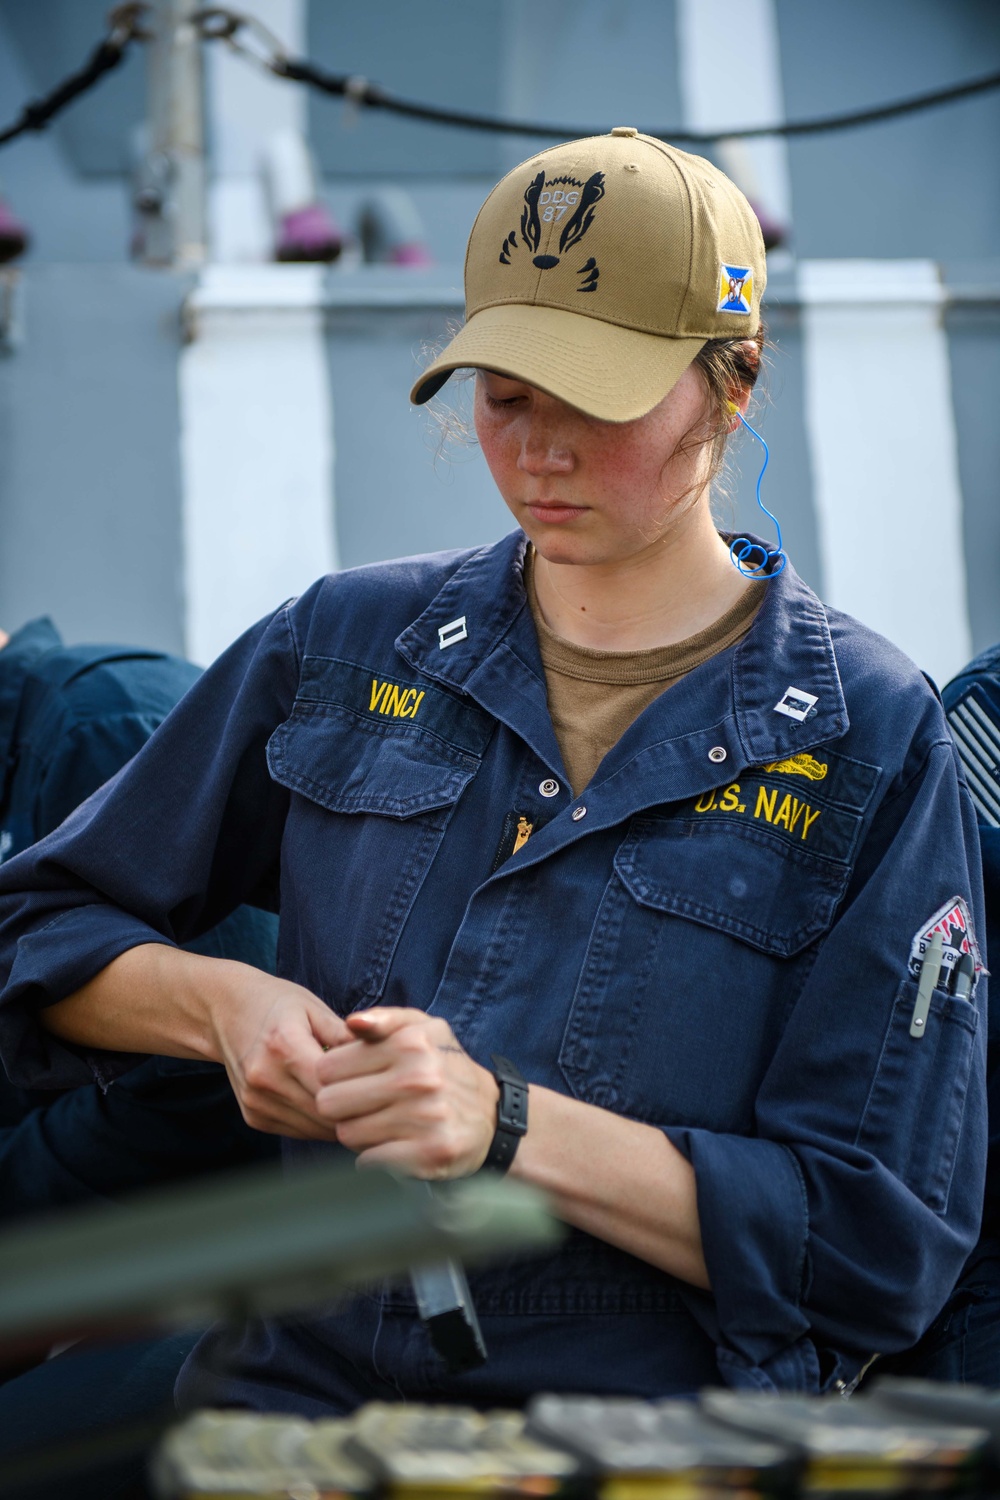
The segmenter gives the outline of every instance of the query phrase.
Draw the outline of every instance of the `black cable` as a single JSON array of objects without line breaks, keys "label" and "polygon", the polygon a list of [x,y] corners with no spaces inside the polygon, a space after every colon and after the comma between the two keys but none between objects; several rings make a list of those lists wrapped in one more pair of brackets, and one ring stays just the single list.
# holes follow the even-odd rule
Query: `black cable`
[{"label": "black cable", "polygon": [[[278,57],[267,65],[279,75],[366,107],[377,108],[424,121],[482,131],[565,140],[603,133],[604,128],[508,120],[433,106],[399,98],[360,76],[331,74],[307,61]],[[1000,88],[1000,71],[925,94],[854,112],[780,124],[710,132],[652,129],[642,132],[656,138],[708,146],[721,139],[752,139],[772,136],[787,137],[834,131],[891,119]]]},{"label": "black cable", "polygon": [[26,132],[43,130],[52,118],[76,98],[96,84],[104,75],[118,66],[133,38],[133,34],[127,34],[121,40],[114,36],[107,38],[96,47],[84,67],[67,78],[42,99],[31,101],[23,107],[21,114],[13,124],[0,132],[0,147]]},{"label": "black cable", "polygon": [[[273,73],[357,104],[428,122],[487,132],[564,140],[603,132],[593,127],[509,120],[400,99],[379,85],[357,76],[333,74],[307,61],[276,55],[264,63]],[[956,101],[1000,87],[1000,71],[958,84],[867,109],[775,125],[709,132],[703,131],[650,129],[643,133],[665,140],[708,146],[721,139],[752,139],[772,136],[791,137],[830,132],[880,122]],[[56,114],[119,65],[132,40],[147,39],[137,20],[146,5],[121,5],[115,14],[124,13],[123,23],[98,45],[83,68],[66,79],[42,99],[27,103],[17,121],[0,132],[0,147],[29,131],[41,131]],[[204,39],[231,41],[249,19],[219,8],[199,14],[199,18],[222,18],[226,25],[212,28],[203,20]]]},{"label": "black cable", "polygon": [[1000,71],[975,79],[886,104],[844,114],[788,123],[774,129],[759,127],[735,132],[735,138],[752,138],[775,134],[785,136],[815,134],[879,122],[952,102],[1000,87]]}]

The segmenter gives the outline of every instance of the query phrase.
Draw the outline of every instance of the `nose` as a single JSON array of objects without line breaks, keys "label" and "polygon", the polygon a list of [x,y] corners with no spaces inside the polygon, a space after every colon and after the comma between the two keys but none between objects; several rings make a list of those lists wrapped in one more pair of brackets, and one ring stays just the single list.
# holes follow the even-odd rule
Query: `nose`
[{"label": "nose", "polygon": [[542,403],[537,403],[528,418],[523,433],[517,467],[527,474],[537,476],[570,473],[574,466],[573,450],[562,424],[557,420],[555,412],[547,409]]}]

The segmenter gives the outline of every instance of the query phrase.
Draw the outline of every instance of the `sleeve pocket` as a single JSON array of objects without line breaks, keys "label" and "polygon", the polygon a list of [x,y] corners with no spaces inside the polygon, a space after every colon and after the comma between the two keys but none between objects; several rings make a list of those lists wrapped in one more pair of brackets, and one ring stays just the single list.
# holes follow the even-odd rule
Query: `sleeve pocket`
[{"label": "sleeve pocket", "polygon": [[917,982],[907,979],[900,984],[855,1143],[875,1156],[937,1214],[946,1211],[962,1121],[978,1022],[977,1010],[969,1002],[951,997],[938,990],[933,993],[925,1034],[917,1039],[909,1035],[917,988]]}]

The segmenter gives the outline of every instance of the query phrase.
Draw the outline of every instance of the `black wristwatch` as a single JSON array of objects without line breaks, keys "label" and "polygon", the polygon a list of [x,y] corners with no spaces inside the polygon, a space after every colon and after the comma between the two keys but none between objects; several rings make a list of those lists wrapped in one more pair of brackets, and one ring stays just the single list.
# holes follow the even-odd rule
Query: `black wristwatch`
[{"label": "black wristwatch", "polygon": [[518,1070],[508,1059],[492,1053],[493,1072],[499,1087],[496,1129],[482,1169],[502,1174],[507,1172],[514,1158],[520,1139],[527,1132],[528,1098],[528,1085]]}]

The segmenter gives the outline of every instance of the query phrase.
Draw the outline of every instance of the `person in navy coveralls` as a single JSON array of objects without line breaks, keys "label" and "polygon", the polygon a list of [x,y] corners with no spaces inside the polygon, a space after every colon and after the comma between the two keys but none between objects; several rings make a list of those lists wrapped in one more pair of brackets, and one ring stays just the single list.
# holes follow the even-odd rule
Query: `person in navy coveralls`
[{"label": "person in navy coveralls", "polygon": [[[215,1064],[156,1057],[138,1065],[107,1090],[92,1082],[63,1092],[17,1088],[0,1072],[0,1223],[43,1210],[112,1196],[157,1182],[230,1168],[274,1155],[268,1137],[248,1129],[235,1106],[223,1069]],[[132,758],[200,674],[193,664],[161,651],[121,646],[66,645],[49,619],[34,619],[10,636],[0,632],[0,859],[10,859],[50,832]],[[274,915],[242,908],[196,944],[200,952],[236,958],[273,972],[276,929]]]},{"label": "person in navy coveralls", "polygon": [[[0,1228],[36,1213],[105,1201],[162,1183],[274,1160],[276,1138],[251,1129],[242,1118],[223,1068],[214,1062],[152,1055],[115,1079],[56,1090],[16,1087],[0,1070]],[[162,651],[125,646],[65,644],[51,620],[40,617],[11,634],[0,631],[0,861],[12,858],[51,832],[132,758],[200,674],[195,665]],[[54,1416],[63,1435],[90,1433],[104,1421],[122,1421],[166,1398],[196,1334],[186,1330],[177,1336],[72,1348],[66,1355],[31,1367],[32,1360],[0,1361],[0,1423],[8,1444],[46,1442]],[[238,960],[274,972],[277,923],[273,914],[242,907],[191,945],[201,953]],[[97,1478],[98,1494],[112,1493],[117,1471]],[[74,1488],[83,1500],[86,1482],[77,1474]]]},{"label": "person in navy coveralls", "polygon": [[[477,217],[466,264],[467,324],[413,390],[423,402],[459,367],[474,367],[476,434],[517,530],[492,547],[385,562],[322,579],[249,631],[208,670],[126,770],[47,838],[0,869],[0,1048],[14,1079],[52,1088],[109,1075],[150,1051],[224,1063],[248,1123],[282,1136],[290,1162],[336,1151],[433,1181],[499,1168],[547,1190],[569,1233],[555,1252],[477,1271],[471,1284],[490,1359],[458,1375],[437,1360],[407,1287],[386,1284],[294,1324],[251,1319],[237,1336],[209,1333],[181,1371],[178,1400],[329,1416],[376,1396],[517,1406],[541,1388],[665,1397],[715,1382],[761,1390],[849,1390],[872,1357],[911,1346],[943,1306],[979,1233],[986,1151],[983,905],[974,809],[938,699],[915,666],[884,639],[820,601],[765,543],[721,537],[708,506],[715,463],[747,405],[760,359],[764,248],[748,203],[711,164],[626,128],[540,153],[500,182]],[[277,976],[182,949],[246,901],[281,912]]]}]

